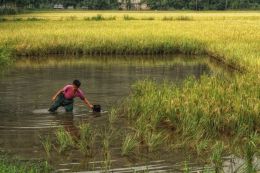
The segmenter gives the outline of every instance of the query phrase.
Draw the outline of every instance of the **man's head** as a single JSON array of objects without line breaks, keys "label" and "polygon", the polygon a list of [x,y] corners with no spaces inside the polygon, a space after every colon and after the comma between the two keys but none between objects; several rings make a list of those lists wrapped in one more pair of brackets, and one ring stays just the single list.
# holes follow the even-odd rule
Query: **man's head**
[{"label": "man's head", "polygon": [[80,87],[81,83],[80,81],[76,79],[76,80],[73,81],[73,83],[74,89],[78,89]]}]

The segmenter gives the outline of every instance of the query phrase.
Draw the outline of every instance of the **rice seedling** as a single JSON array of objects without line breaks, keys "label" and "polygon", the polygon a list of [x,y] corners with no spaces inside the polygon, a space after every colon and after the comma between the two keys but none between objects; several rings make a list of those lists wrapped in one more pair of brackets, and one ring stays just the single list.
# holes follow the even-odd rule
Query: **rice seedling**
[{"label": "rice seedling", "polygon": [[86,123],[82,123],[79,125],[80,133],[80,139],[78,141],[78,146],[80,151],[86,156],[91,156],[93,153],[95,143],[96,135],[95,131],[91,128],[90,124]]},{"label": "rice seedling", "polygon": [[123,141],[122,147],[121,151],[122,150],[121,154],[124,156],[126,156],[134,152],[134,150],[137,146],[138,145],[138,141],[136,140],[134,135],[129,134],[128,133]]},{"label": "rice seedling", "polygon": [[215,168],[215,172],[218,173],[222,172],[223,168],[222,167],[222,158],[224,147],[223,145],[225,145],[221,142],[216,142],[216,143],[213,147],[212,155],[211,157],[211,161],[214,165]]},{"label": "rice seedling", "polygon": [[52,144],[50,136],[49,135],[45,137],[41,140],[41,142],[44,148],[45,152],[47,156],[47,158],[50,158],[50,153],[52,148]]},{"label": "rice seedling", "polygon": [[163,144],[164,144],[166,138],[165,135],[164,136],[162,132],[157,133],[148,131],[147,131],[144,137],[145,142],[148,148],[148,151],[154,151],[160,146]]},{"label": "rice seedling", "polygon": [[108,133],[106,131],[102,142],[103,150],[103,156],[104,160],[103,164],[103,168],[105,172],[108,172],[111,166],[111,159],[110,144],[110,137]]},{"label": "rice seedling", "polygon": [[186,173],[190,173],[191,172],[187,161],[184,162],[184,167],[183,172]]},{"label": "rice seedling", "polygon": [[117,118],[118,118],[118,114],[117,109],[113,108],[112,108],[109,114],[109,117],[108,117],[110,125],[111,125],[116,122]]},{"label": "rice seedling", "polygon": [[60,127],[62,128],[58,128],[55,133],[56,137],[56,139],[58,146],[58,152],[61,153],[70,148],[74,146],[74,142],[72,137],[69,132],[67,132],[64,128]]},{"label": "rice seedling", "polygon": [[1,47],[0,45],[0,68],[3,67],[7,66],[11,64],[13,60],[11,58],[11,51],[5,46]]}]

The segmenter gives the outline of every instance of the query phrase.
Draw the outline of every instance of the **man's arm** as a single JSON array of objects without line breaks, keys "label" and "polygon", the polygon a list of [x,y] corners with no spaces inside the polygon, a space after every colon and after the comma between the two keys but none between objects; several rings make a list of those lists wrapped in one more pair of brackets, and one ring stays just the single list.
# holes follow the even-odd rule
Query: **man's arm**
[{"label": "man's arm", "polygon": [[55,101],[56,97],[64,90],[62,89],[61,89],[52,97],[52,101]]},{"label": "man's arm", "polygon": [[84,98],[84,100],[83,100],[86,105],[91,109],[93,108],[93,105],[91,104],[90,103],[87,99],[88,98]]}]

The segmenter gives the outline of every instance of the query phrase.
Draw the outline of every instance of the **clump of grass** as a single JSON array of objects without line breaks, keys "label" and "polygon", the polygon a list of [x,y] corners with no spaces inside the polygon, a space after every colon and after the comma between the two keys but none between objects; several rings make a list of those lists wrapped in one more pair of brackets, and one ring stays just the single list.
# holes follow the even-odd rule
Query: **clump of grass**
[{"label": "clump of grass", "polygon": [[245,171],[249,173],[253,173],[257,172],[254,163],[254,159],[259,153],[258,145],[260,141],[260,137],[259,134],[255,133],[254,134],[250,134],[249,136],[239,140],[242,144],[242,146],[240,146],[240,150],[242,151],[242,156],[245,160]]},{"label": "clump of grass", "polygon": [[193,19],[193,18],[189,16],[179,16],[175,18],[175,20],[188,21],[194,20]]},{"label": "clump of grass", "polygon": [[47,156],[47,158],[50,158],[50,153],[52,148],[52,144],[50,136],[49,135],[45,137],[41,140],[42,145],[44,148],[45,152]]},{"label": "clump of grass", "polygon": [[155,18],[153,17],[145,17],[141,18],[141,20],[155,20]]},{"label": "clump of grass", "polygon": [[105,19],[101,14],[97,14],[96,16],[91,17],[91,20],[100,21],[101,20],[105,20]]},{"label": "clump of grass", "polygon": [[171,16],[165,16],[161,19],[164,21],[171,21],[175,19]]},{"label": "clump of grass", "polygon": [[224,144],[221,142],[216,142],[216,143],[213,147],[213,149],[211,157],[211,161],[214,165],[215,168],[215,172],[218,173],[222,172],[223,168],[222,164],[223,162],[222,157],[224,149]]},{"label": "clump of grass", "polygon": [[96,21],[111,20],[116,20],[116,16],[104,17],[103,15],[99,14],[95,15],[97,16],[89,17],[84,17],[84,20],[89,21]]},{"label": "clump of grass", "polygon": [[47,173],[53,171],[48,162],[37,162],[20,160],[20,159],[9,155],[5,153],[0,153],[0,172],[3,173],[40,173],[38,172]]},{"label": "clump of grass", "polygon": [[30,21],[41,21],[45,20],[45,19],[34,17],[29,17],[25,20]]},{"label": "clump of grass", "polygon": [[94,131],[91,127],[89,123],[82,123],[79,125],[80,133],[80,140],[78,142],[79,150],[86,156],[91,156],[93,151],[96,137],[96,135]]},{"label": "clump of grass", "polygon": [[68,132],[62,127],[58,129],[57,129],[55,133],[58,145],[58,152],[61,153],[70,148],[74,146],[74,141],[72,137],[69,132]]},{"label": "clump of grass", "polygon": [[0,22],[3,22],[8,20],[5,18],[0,18]]},{"label": "clump of grass", "polygon": [[24,19],[20,18],[14,17],[16,18],[11,19],[14,21],[22,21]]},{"label": "clump of grass", "polygon": [[124,156],[126,156],[134,152],[134,150],[137,146],[138,144],[138,140],[137,142],[136,137],[130,134],[129,135],[128,133],[123,141],[122,147],[121,152],[122,150],[121,154]]},{"label": "clump of grass", "polygon": [[123,19],[126,20],[137,20],[137,18],[127,15],[124,15]]},{"label": "clump of grass", "polygon": [[1,47],[0,45],[0,67],[3,67],[11,64],[12,62],[11,56],[11,52],[10,48],[9,48],[5,46]]},{"label": "clump of grass", "polygon": [[109,117],[109,123],[111,124],[115,123],[118,117],[118,114],[117,109],[113,108],[111,110],[108,119]]},{"label": "clump of grass", "polygon": [[104,166],[104,170],[107,171],[110,169],[111,165],[111,159],[110,144],[110,136],[107,131],[106,133],[105,131],[104,137],[102,142],[103,150],[104,165],[102,166]]},{"label": "clump of grass", "polygon": [[184,167],[183,172],[186,173],[190,173],[190,171],[191,173],[190,168],[187,161],[184,162]]},{"label": "clump of grass", "polygon": [[164,133],[158,132],[160,133],[151,132],[147,132],[145,136],[144,135],[144,139],[148,148],[148,150],[152,152],[153,151],[154,151],[158,148],[163,144],[164,144],[166,137],[162,134]]}]

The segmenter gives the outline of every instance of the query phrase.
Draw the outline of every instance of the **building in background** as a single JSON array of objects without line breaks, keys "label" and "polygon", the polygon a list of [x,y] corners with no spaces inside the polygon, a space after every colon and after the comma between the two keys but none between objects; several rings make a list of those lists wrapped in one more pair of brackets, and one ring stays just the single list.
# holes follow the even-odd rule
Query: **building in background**
[{"label": "building in background", "polygon": [[55,4],[53,8],[56,9],[64,9],[64,6],[61,4]]},{"label": "building in background", "polygon": [[119,9],[126,10],[148,10],[149,8],[147,4],[147,3],[141,1],[143,0],[118,0],[119,8]]}]

